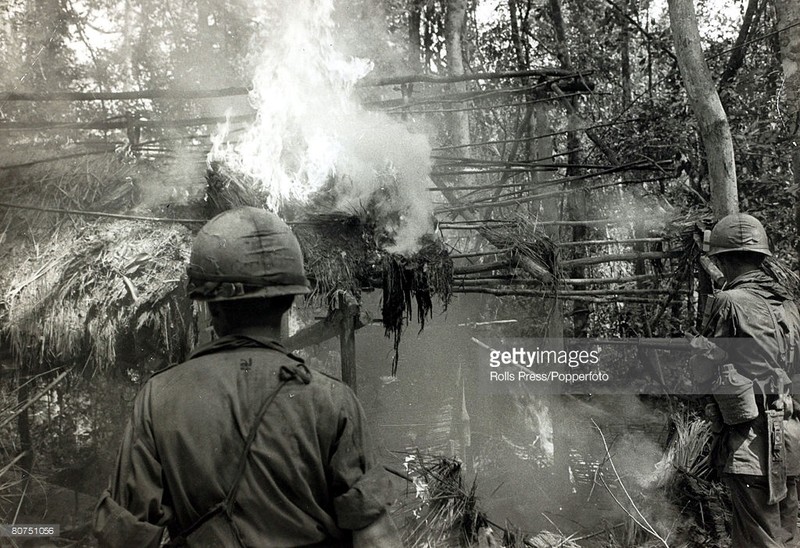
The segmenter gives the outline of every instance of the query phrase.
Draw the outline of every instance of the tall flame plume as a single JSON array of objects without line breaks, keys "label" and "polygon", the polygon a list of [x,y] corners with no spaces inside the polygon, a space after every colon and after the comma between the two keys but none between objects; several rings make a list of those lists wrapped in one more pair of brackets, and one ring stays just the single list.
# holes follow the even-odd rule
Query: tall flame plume
[{"label": "tall flame plume", "polygon": [[364,110],[353,93],[355,84],[372,70],[372,63],[364,59],[346,57],[334,49],[333,0],[296,0],[292,2],[266,2],[257,17],[259,51],[253,58],[254,68],[253,89],[250,100],[257,113],[255,121],[237,140],[230,139],[225,126],[214,136],[208,160],[226,164],[229,168],[254,178],[270,196],[269,208],[277,209],[289,201],[306,203],[323,191],[329,193],[337,211],[358,212],[370,203],[378,213],[376,220],[391,237],[386,251],[407,254],[417,249],[419,237],[431,230],[433,207],[429,195],[431,160],[429,143],[424,135],[413,133],[401,123],[384,114]]}]

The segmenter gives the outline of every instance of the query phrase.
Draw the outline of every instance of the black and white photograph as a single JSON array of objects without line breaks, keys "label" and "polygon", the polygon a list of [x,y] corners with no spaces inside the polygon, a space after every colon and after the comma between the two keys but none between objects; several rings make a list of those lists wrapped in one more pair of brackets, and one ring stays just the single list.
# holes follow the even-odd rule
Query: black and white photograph
[{"label": "black and white photograph", "polygon": [[790,548],[800,542],[800,0],[0,0],[0,546],[12,548],[292,548]]}]

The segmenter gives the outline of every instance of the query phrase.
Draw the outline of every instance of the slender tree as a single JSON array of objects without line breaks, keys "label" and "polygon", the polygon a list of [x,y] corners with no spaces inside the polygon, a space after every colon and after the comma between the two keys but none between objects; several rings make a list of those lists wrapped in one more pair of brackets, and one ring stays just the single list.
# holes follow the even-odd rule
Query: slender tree
[{"label": "slender tree", "polygon": [[675,50],[681,75],[693,110],[697,120],[706,155],[711,186],[711,205],[715,217],[720,218],[738,211],[738,198],[733,143],[727,116],[722,105],[703,53],[693,0],[668,0],[669,12]]},{"label": "slender tree", "polygon": [[[796,226],[800,228],[800,200],[797,199],[800,194],[800,3],[795,0],[776,0],[775,4],[778,21],[778,28],[782,29],[779,35],[782,66],[784,79],[785,101],[786,112],[785,117],[790,136],[789,140],[792,152],[792,163],[794,175],[795,199],[795,218]],[[800,239],[799,237],[796,251],[800,256]]]}]

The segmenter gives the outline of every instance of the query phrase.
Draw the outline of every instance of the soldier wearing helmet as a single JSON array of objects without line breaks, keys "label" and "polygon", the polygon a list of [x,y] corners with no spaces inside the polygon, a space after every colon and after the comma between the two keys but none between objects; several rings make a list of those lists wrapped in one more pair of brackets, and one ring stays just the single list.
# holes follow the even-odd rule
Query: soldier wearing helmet
[{"label": "soldier wearing helmet", "polygon": [[800,314],[788,291],[760,268],[763,260],[772,254],[766,232],[758,219],[746,214],[733,214],[722,218],[704,238],[704,249],[721,270],[726,280],[722,289],[709,298],[704,312],[702,335],[715,338],[714,342],[724,351],[724,357],[718,358],[720,369],[713,391],[716,402],[707,409],[717,421],[719,435],[715,441],[715,461],[730,492],[733,505],[732,544],[733,548],[749,548],[794,546],[798,541],[797,519],[798,515],[797,476],[800,472],[800,406],[796,406],[791,396],[791,376],[800,373],[795,350],[800,336]]},{"label": "soldier wearing helmet", "polygon": [[288,226],[271,212],[249,207],[226,211],[208,222],[195,237],[188,272],[190,298],[207,301],[217,339],[195,350],[187,361],[152,375],[136,397],[132,417],[123,436],[116,471],[95,512],[95,534],[103,546],[159,547],[165,527],[174,546],[401,546],[400,539],[383,502],[385,488],[383,470],[377,467],[365,427],[362,407],[351,390],[339,381],[308,369],[279,343],[281,319],[295,296],[309,292],[300,246]]}]

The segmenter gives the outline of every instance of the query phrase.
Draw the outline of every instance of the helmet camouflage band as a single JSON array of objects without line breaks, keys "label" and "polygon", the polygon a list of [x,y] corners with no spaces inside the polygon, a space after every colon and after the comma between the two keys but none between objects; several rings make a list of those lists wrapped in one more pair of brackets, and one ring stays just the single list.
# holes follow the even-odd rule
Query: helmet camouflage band
[{"label": "helmet camouflage band", "polygon": [[772,256],[767,235],[763,225],[753,216],[740,213],[727,215],[717,223],[710,232],[707,243],[709,256],[736,251],[745,251],[758,253],[768,256]]},{"label": "helmet camouflage band", "polygon": [[276,214],[254,207],[243,207],[223,212],[205,224],[194,239],[188,272],[188,293],[190,298],[207,301],[215,301],[303,294],[309,293],[309,283],[305,275],[302,252],[299,243],[289,227]]}]

